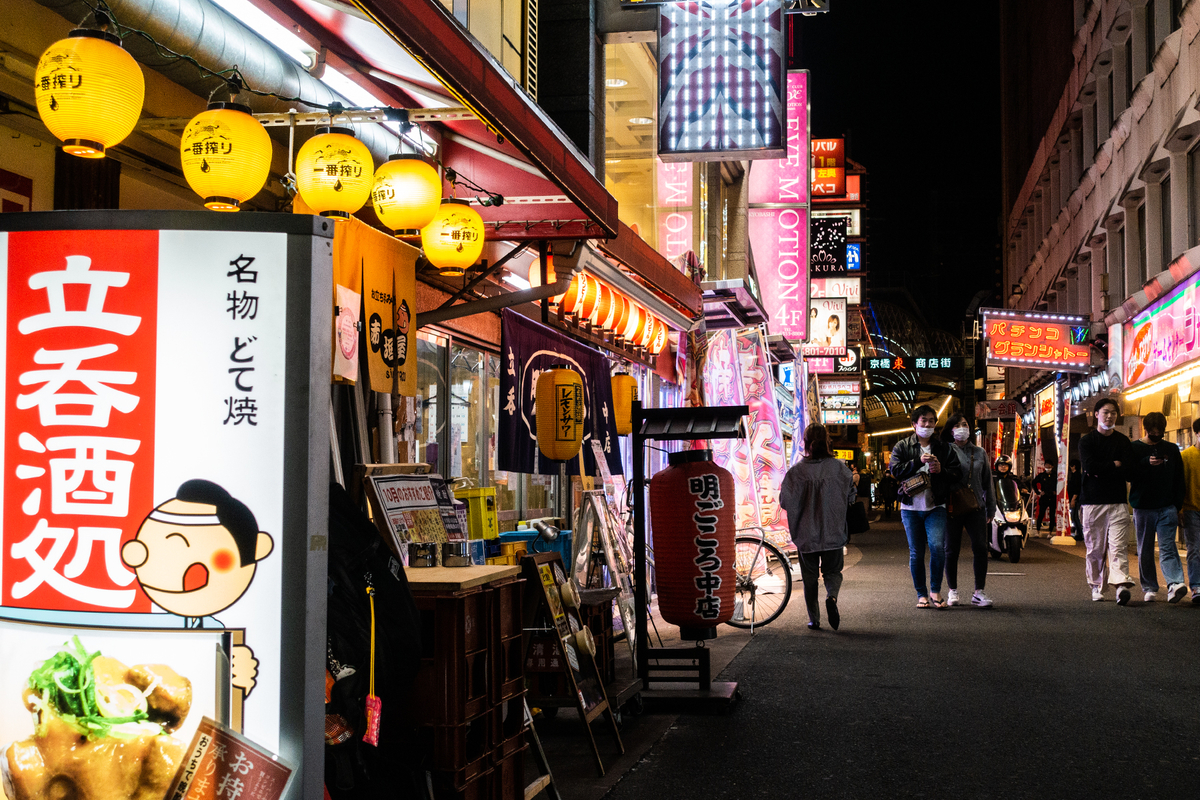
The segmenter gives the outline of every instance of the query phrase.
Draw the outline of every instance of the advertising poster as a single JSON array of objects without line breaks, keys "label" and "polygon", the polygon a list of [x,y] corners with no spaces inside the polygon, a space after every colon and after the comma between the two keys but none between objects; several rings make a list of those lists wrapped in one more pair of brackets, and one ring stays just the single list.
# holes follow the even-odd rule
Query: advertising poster
[{"label": "advertising poster", "polygon": [[657,199],[658,251],[669,260],[674,260],[693,250],[694,224],[694,164],[690,162],[665,162],[655,158]]},{"label": "advertising poster", "polygon": [[844,139],[814,139],[811,144],[812,154],[812,197],[840,197],[846,194],[845,154]]},{"label": "advertising poster", "polygon": [[847,270],[846,251],[847,242],[846,219],[842,217],[834,218],[825,217],[813,219],[810,224],[811,232],[811,240],[809,261],[812,277],[824,277],[845,274]]},{"label": "advertising poster", "polygon": [[1197,312],[1200,308],[1200,272],[1189,278],[1164,297],[1123,325],[1122,345],[1125,387],[1132,387],[1165,373],[1176,367],[1200,357],[1200,316]]},{"label": "advertising poster", "polygon": [[779,492],[787,465],[769,355],[759,329],[741,329],[736,337],[741,368],[744,401],[749,408],[749,449],[761,523],[768,537],[772,542],[784,547],[792,547],[786,516],[779,503]]},{"label": "advertising poster", "polygon": [[614,475],[623,474],[619,444],[614,415],[609,361],[602,353],[571,340],[552,329],[505,308],[501,315],[501,346],[500,403],[497,463],[502,471],[557,475],[559,463],[546,458],[538,450],[536,435],[536,385],[539,374],[555,365],[565,364],[582,376],[584,421],[581,454],[566,462],[568,474],[580,474],[578,458],[583,458],[583,474],[597,475],[590,443],[593,439],[600,442],[607,457],[609,472]]},{"label": "advertising poster", "polygon": [[[740,362],[734,329],[725,329],[709,332],[704,372],[704,392],[707,406],[737,406],[745,404]],[[735,483],[737,503],[737,528],[760,526],[754,478],[750,458],[748,442],[744,439],[730,438],[709,440],[715,462],[732,473]]]},{"label": "advertising poster", "polygon": [[1068,452],[1069,425],[1071,406],[1070,393],[1064,392],[1062,401],[1058,408],[1059,414],[1056,428],[1058,435],[1058,455],[1056,471],[1056,485],[1057,489],[1056,504],[1056,536],[1072,536],[1067,482],[1069,461]]},{"label": "advertising poster", "polygon": [[808,288],[809,284],[808,263],[808,211],[803,208],[776,208],[768,209],[750,208],[747,213],[747,232],[759,280],[763,304],[768,314],[768,331],[774,335],[781,335],[794,340],[803,340],[807,335]]},{"label": "advertising poster", "polygon": [[256,800],[278,800],[284,795],[294,773],[293,768],[270,753],[213,720],[205,717],[200,724],[185,755],[185,765],[167,794],[168,800],[212,800],[246,798]]},{"label": "advertising poster", "polygon": [[810,305],[810,332],[808,340],[802,345],[803,356],[844,356],[847,352],[846,327],[847,306],[846,299],[828,297],[820,299],[812,299]]},{"label": "advertising poster", "polygon": [[[0,231],[0,276],[6,286],[0,316],[6,374],[1,397],[4,457],[0,546],[0,746],[50,753],[43,738],[75,730],[101,760],[132,723],[178,753],[206,715],[230,726],[267,749],[300,760],[303,734],[284,722],[307,688],[293,667],[304,657],[308,569],[325,573],[324,554],[310,555],[308,507],[319,507],[326,527],[327,449],[313,468],[306,447],[320,409],[327,415],[331,352],[325,340],[309,351],[314,332],[332,330],[331,241],[313,235],[325,223],[294,215],[216,223],[207,213],[114,212],[103,218],[55,212],[8,225],[129,222],[130,228]],[[43,691],[38,730],[21,700],[27,684]],[[285,619],[283,607],[300,596],[301,608]],[[169,782],[178,760],[159,764]],[[105,692],[81,692],[83,683]]]},{"label": "advertising poster", "polygon": [[814,277],[810,279],[810,294],[811,298],[841,297],[845,298],[849,306],[858,306],[861,302],[861,277]]}]

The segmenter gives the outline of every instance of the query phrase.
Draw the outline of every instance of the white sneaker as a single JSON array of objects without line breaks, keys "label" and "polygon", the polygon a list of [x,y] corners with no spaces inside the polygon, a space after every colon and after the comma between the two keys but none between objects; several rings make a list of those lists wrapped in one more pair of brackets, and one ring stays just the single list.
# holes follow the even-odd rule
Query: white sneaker
[{"label": "white sneaker", "polygon": [[993,601],[981,590],[976,590],[971,599],[972,605],[978,607],[993,607]]},{"label": "white sneaker", "polygon": [[1092,600],[1097,602],[1099,601],[1103,601],[1103,589],[1100,587],[1092,587]]},{"label": "white sneaker", "polygon": [[955,606],[959,604],[959,596],[957,590],[951,588],[948,592],[947,601],[947,605],[951,606]]},{"label": "white sneaker", "polygon": [[1176,583],[1168,587],[1168,593],[1167,595],[1169,603],[1178,603],[1187,593],[1187,586],[1182,583]]},{"label": "white sneaker", "polygon": [[1156,601],[1156,592],[1151,591],[1147,591],[1144,595],[1144,602],[1150,603]]}]

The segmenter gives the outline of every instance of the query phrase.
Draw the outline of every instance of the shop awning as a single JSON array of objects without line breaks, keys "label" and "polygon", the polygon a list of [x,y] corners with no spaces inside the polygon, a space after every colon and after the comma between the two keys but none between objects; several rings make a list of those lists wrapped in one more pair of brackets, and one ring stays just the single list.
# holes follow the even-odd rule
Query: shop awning
[{"label": "shop awning", "polygon": [[581,153],[551,119],[436,0],[271,0],[280,10],[314,35],[331,51],[358,68],[359,78],[369,80],[379,92],[404,100],[407,108],[425,109],[409,116],[416,123],[439,123],[443,129],[442,164],[484,188],[505,196],[503,205],[477,208],[488,227],[487,238],[517,242],[553,239],[605,238],[618,235],[617,204]]},{"label": "shop awning", "polygon": [[706,327],[711,329],[754,326],[766,322],[768,317],[760,302],[751,290],[747,281],[743,278],[728,280],[702,282],[701,287],[703,294],[703,304]]}]

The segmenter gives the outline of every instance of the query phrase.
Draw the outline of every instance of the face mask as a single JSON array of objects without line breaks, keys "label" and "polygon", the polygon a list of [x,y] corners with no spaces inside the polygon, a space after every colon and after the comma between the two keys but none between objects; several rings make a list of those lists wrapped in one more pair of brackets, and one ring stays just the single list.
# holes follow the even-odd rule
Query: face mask
[{"label": "face mask", "polygon": [[1102,431],[1108,431],[1112,430],[1115,426],[1111,423],[1107,423],[1101,419],[1097,419],[1097,425],[1098,429]]},{"label": "face mask", "polygon": [[915,430],[918,436],[923,439],[927,439],[932,437],[934,432],[934,427],[920,426],[916,426]]},{"label": "face mask", "polygon": [[963,427],[953,429],[953,436],[956,442],[964,442],[969,438],[970,432],[969,428]]}]

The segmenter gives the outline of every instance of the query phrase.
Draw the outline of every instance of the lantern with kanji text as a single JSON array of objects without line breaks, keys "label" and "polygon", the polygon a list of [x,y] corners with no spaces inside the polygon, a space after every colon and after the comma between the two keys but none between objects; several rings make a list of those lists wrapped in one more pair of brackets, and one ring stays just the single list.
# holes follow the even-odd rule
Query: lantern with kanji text
[{"label": "lantern with kanji text", "polygon": [[735,499],[733,474],[712,462],[712,450],[690,450],[668,455],[668,468],[655,475],[650,483],[649,499],[651,523],[654,533],[655,569],[660,609],[664,620],[680,627],[681,638],[698,640],[716,637],[715,626],[731,619],[734,611],[735,582]]},{"label": "lantern with kanji text", "polygon": [[442,183],[436,168],[418,154],[397,154],[391,156],[375,173],[371,196],[373,207],[381,222],[399,236],[414,236],[433,220],[441,204]]},{"label": "lantern with kanji text", "polygon": [[305,204],[320,215],[340,220],[347,219],[365,204],[370,195],[374,177],[373,160],[367,146],[354,137],[352,129],[343,127],[321,127],[300,149],[296,161],[296,180],[298,190]]},{"label": "lantern with kanji text", "polygon": [[444,199],[432,220],[421,231],[422,248],[427,260],[439,269],[440,274],[447,277],[460,277],[477,262],[483,250],[485,234],[484,224],[479,214],[465,200]]},{"label": "lantern with kanji text", "polygon": [[632,402],[639,399],[638,383],[635,377],[623,372],[613,375],[611,380],[613,400],[615,429],[618,435],[627,435],[632,432],[631,409]]},{"label": "lantern with kanji text", "polygon": [[252,116],[250,107],[234,102],[214,102],[189,122],[181,136],[181,162],[185,178],[192,190],[204,199],[205,206],[211,210],[235,212],[240,210],[240,205],[256,195],[263,188],[269,174],[272,154],[271,140],[262,124]]},{"label": "lantern with kanji text", "polygon": [[536,387],[536,429],[538,448],[544,457],[557,461],[566,461],[578,455],[582,445],[584,420],[584,389],[581,376],[567,365],[555,365],[539,374]]}]

